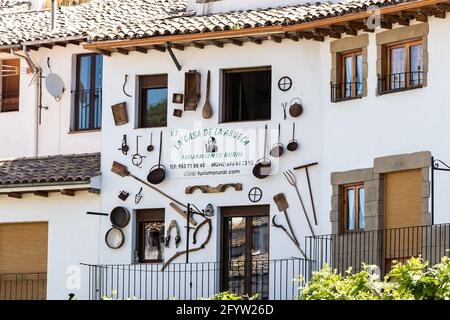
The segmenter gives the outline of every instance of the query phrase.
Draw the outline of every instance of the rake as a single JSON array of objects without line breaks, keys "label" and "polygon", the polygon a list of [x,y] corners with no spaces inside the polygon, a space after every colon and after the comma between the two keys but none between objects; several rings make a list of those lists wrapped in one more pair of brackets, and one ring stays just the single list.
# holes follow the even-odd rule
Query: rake
[{"label": "rake", "polygon": [[315,233],[306,210],[301,196],[298,188],[297,181],[295,174],[290,170],[284,172],[283,173],[289,184],[290,184],[295,188],[296,192],[301,204],[303,212],[307,221],[309,227],[312,235],[315,236]]}]

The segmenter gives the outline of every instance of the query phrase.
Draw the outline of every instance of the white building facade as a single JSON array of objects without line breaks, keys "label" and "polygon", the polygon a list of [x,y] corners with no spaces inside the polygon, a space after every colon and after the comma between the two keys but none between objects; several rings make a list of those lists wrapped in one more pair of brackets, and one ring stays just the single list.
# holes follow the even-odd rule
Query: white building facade
[{"label": "white building facade", "polygon": [[[137,2],[138,10],[125,1],[111,1],[110,11],[144,19],[140,26],[86,17],[73,32],[50,31],[19,38],[13,31],[2,42],[2,61],[20,58],[18,105],[8,100],[10,112],[0,112],[1,153],[0,226],[0,248],[8,258],[0,262],[6,299],[18,294],[9,274],[37,281],[35,273],[45,277],[45,290],[32,298],[65,299],[71,292],[81,299],[96,299],[117,289],[119,298],[165,299],[175,297],[182,299],[205,297],[226,289],[240,294],[258,294],[265,299],[291,299],[298,293],[290,280],[301,275],[306,278],[326,261],[341,271],[352,265],[357,270],[362,262],[378,264],[383,274],[394,261],[420,254],[434,262],[445,254],[450,242],[447,188],[448,180],[444,162],[450,158],[450,151],[444,140],[448,120],[445,69],[450,48],[445,39],[450,23],[446,17],[447,1],[423,1],[381,4],[356,1],[332,4],[302,5],[294,1],[280,1],[276,10],[252,0],[247,11],[228,6],[227,1],[146,1]],[[57,11],[60,21],[107,7],[106,1],[94,0],[89,3]],[[254,169],[263,155],[271,164],[267,175]],[[17,253],[34,247],[28,238],[39,237],[37,255]],[[268,154],[278,141],[283,144],[283,155]],[[36,19],[45,17],[50,24],[50,11],[27,14]],[[188,208],[194,213],[188,234],[185,215]],[[18,85],[2,77],[3,88]],[[203,108],[208,95],[212,114]],[[61,79],[46,83],[49,73]],[[164,180],[152,171],[163,168]]]}]

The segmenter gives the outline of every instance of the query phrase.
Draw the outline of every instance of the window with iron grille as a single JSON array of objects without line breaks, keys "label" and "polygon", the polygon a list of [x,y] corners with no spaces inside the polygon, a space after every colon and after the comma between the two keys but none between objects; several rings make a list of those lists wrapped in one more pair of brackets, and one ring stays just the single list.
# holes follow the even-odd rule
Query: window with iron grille
[{"label": "window with iron grille", "polygon": [[81,54],[76,57],[76,84],[74,92],[73,90],[75,104],[73,129],[77,131],[97,129],[101,129],[102,107],[102,98],[103,56],[98,54]]},{"label": "window with iron grille", "polygon": [[423,54],[423,39],[403,42],[386,45],[384,48],[385,52],[385,73],[378,78],[380,94],[381,94],[419,88],[423,86],[424,79]]},{"label": "window with iron grille", "polygon": [[362,50],[358,49],[350,52],[340,53],[338,56],[340,67],[338,71],[339,73],[338,77],[339,83],[331,83],[331,101],[335,102],[352,99],[361,98],[363,94],[363,57]]}]

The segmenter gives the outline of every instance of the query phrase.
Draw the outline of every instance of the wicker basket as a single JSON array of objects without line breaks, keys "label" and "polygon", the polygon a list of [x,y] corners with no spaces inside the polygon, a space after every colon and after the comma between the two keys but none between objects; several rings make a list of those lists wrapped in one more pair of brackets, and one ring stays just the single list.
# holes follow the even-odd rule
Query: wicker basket
[{"label": "wicker basket", "polygon": [[116,126],[126,124],[128,123],[128,118],[126,104],[125,102],[117,104],[116,104],[111,107],[115,123]]}]

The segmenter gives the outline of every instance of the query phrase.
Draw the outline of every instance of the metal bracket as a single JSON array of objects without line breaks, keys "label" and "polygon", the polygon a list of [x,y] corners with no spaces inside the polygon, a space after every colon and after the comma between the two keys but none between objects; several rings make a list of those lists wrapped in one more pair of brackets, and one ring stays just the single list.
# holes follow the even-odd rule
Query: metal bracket
[{"label": "metal bracket", "polygon": [[174,53],[172,49],[170,41],[166,43],[166,48],[170,55],[172,59],[178,70],[179,71],[181,71],[182,68]]}]

